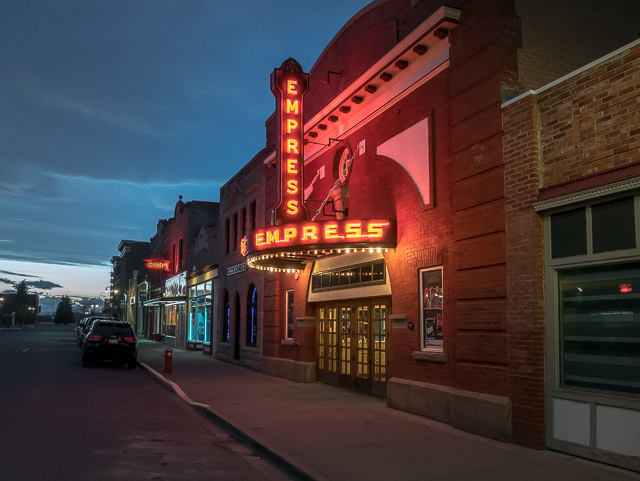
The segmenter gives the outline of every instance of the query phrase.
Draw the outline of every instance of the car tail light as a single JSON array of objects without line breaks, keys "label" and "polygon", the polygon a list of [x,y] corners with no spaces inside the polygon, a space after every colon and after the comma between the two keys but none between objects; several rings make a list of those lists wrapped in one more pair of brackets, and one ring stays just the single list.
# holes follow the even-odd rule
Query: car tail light
[{"label": "car tail light", "polygon": [[102,339],[102,336],[97,334],[92,334],[88,336],[87,340],[94,341],[98,341]]},{"label": "car tail light", "polygon": [[128,336],[123,339],[127,342],[135,342],[137,338]]}]

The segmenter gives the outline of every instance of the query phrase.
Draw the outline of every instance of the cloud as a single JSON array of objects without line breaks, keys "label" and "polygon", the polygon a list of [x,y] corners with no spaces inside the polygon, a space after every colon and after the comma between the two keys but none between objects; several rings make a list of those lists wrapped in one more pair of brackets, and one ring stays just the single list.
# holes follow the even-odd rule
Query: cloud
[{"label": "cloud", "polygon": [[49,290],[55,288],[62,288],[63,286],[50,281],[40,280],[39,281],[27,282],[26,284],[29,286],[46,290]]},{"label": "cloud", "polygon": [[106,109],[99,106],[95,105],[57,93],[50,92],[40,88],[32,87],[24,85],[20,87],[29,95],[39,100],[44,107],[55,109],[61,109],[83,117],[89,120],[102,123],[154,137],[159,137],[160,133],[143,122],[131,116]]},{"label": "cloud", "polygon": [[[39,278],[39,276],[24,274],[18,273],[2,270],[0,270],[0,273],[24,278],[34,277],[35,278]],[[14,281],[9,281],[5,279],[0,279],[0,282],[7,281],[9,283]]]}]

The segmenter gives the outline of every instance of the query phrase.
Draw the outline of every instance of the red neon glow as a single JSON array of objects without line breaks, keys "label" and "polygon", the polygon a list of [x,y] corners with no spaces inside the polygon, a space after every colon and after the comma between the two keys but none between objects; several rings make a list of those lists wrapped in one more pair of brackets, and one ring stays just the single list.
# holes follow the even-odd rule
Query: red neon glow
[{"label": "red neon glow", "polygon": [[289,174],[298,174],[297,165],[299,160],[295,159],[287,159],[286,164],[286,173]]},{"label": "red neon glow", "polygon": [[299,105],[299,101],[297,100],[292,101],[291,99],[286,99],[286,106],[285,110],[287,114],[292,113],[296,115],[298,114]]},{"label": "red neon glow", "polygon": [[324,244],[353,243],[360,245],[370,243],[381,243],[387,245],[396,245],[396,229],[395,222],[388,220],[353,220],[312,221],[298,224],[288,224],[256,230],[247,245],[249,253],[262,250],[269,250],[275,248],[294,248],[299,246],[312,245],[320,247]]},{"label": "red neon glow", "polygon": [[285,212],[291,216],[293,216],[299,212],[298,205],[298,201],[292,200],[287,202],[287,209]]},{"label": "red neon glow", "polygon": [[248,240],[246,236],[241,240],[240,252],[242,256],[246,255],[247,251],[247,244]]},{"label": "red neon glow", "polygon": [[171,272],[170,266],[171,262],[169,261],[157,259],[144,259],[145,265],[146,268],[152,270],[165,270]]},{"label": "red neon glow", "polygon": [[303,227],[303,232],[302,241],[309,240],[318,240],[317,229],[317,227],[313,225],[309,226],[307,226]]},{"label": "red neon glow", "polygon": [[287,59],[279,69],[275,69],[271,77],[271,89],[276,99],[276,115],[278,126],[279,141],[276,145],[276,161],[278,182],[278,203],[275,209],[274,224],[278,225],[308,221],[309,213],[304,203],[303,180],[303,171],[302,166],[304,157],[303,130],[303,97],[308,88],[308,74],[304,73],[299,63],[293,59]]},{"label": "red neon glow", "polygon": [[288,181],[287,182],[287,194],[294,194],[298,192],[298,185],[297,180],[290,180]]},{"label": "red neon glow", "polygon": [[288,153],[292,153],[299,154],[298,147],[298,141],[294,139],[287,139],[286,144],[286,152]]},{"label": "red neon glow", "polygon": [[296,120],[292,119],[287,119],[287,133],[291,133],[291,131],[297,128],[298,124]]},{"label": "red neon glow", "polygon": [[630,293],[633,291],[632,286],[631,284],[621,284],[619,287],[620,294],[621,293]]}]

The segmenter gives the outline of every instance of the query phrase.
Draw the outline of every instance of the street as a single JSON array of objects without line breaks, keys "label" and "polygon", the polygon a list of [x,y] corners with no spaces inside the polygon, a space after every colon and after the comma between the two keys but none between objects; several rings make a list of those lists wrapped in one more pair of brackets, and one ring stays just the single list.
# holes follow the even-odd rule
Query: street
[{"label": "street", "polygon": [[124,366],[96,362],[92,368],[83,368],[74,325],[61,326],[40,324],[35,326],[25,326],[18,330],[0,330],[0,476],[3,481],[24,480],[176,480],[180,479],[281,480],[286,477],[198,414],[184,402],[152,380],[141,369],[129,370]]}]

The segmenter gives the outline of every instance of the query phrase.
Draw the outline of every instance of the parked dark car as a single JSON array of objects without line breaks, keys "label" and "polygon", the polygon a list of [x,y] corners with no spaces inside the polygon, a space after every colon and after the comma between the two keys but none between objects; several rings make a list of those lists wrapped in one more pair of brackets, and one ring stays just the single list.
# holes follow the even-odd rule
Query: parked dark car
[{"label": "parked dark car", "polygon": [[138,348],[138,342],[132,327],[129,323],[113,320],[96,320],[92,325],[90,329],[85,336],[82,347],[82,359],[83,367],[90,367],[91,363],[95,361],[110,361],[127,364],[129,369],[133,369],[136,367]]},{"label": "parked dark car", "polygon": [[107,316],[90,316],[84,318],[78,322],[77,331],[77,335],[78,345],[81,346],[83,341],[84,337],[90,328],[93,322],[98,319],[111,319]]}]

